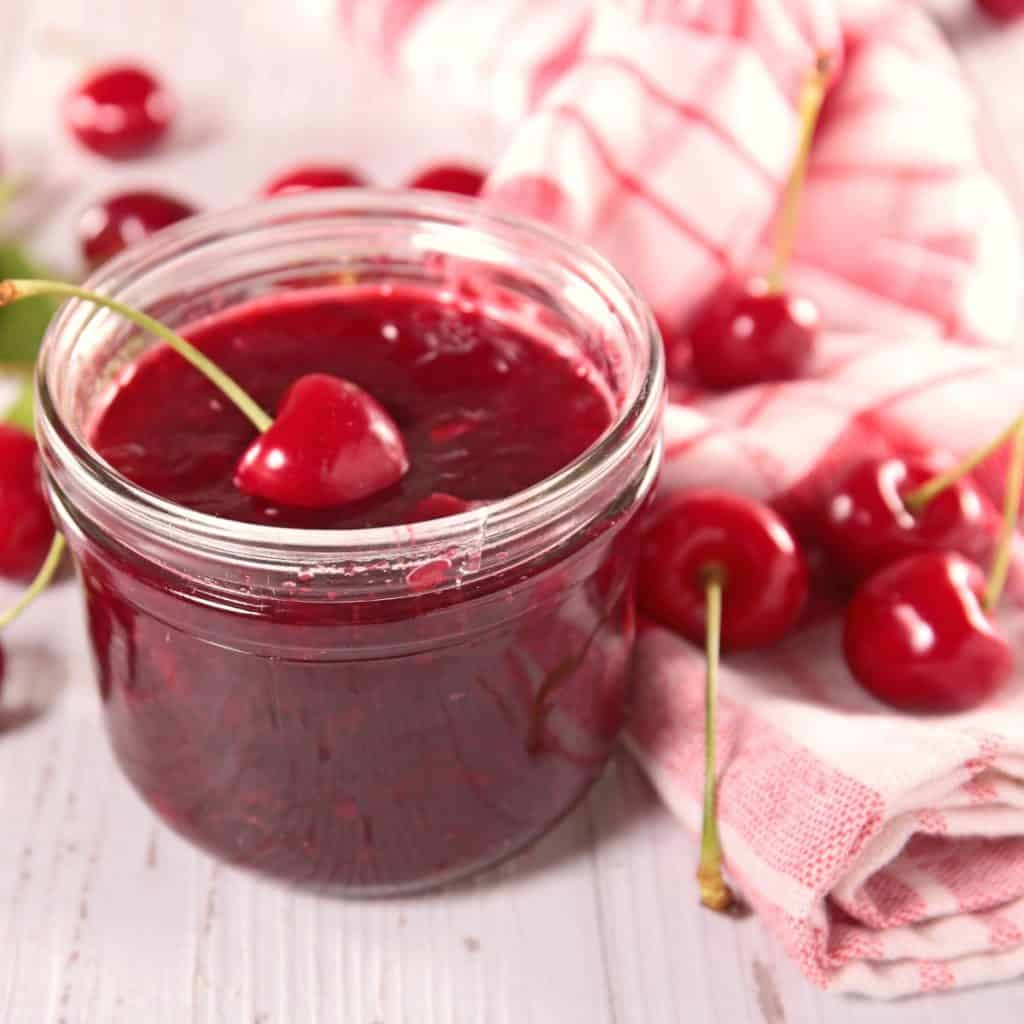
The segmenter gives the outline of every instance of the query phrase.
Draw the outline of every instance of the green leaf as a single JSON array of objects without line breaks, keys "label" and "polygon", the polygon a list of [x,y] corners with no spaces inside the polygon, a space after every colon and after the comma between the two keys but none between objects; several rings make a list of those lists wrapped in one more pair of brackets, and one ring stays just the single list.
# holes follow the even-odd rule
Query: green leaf
[{"label": "green leaf", "polygon": [[21,382],[18,393],[14,401],[7,409],[4,415],[5,421],[30,433],[34,430],[34,386],[32,373],[26,373],[21,376]]},{"label": "green leaf", "polygon": [[[55,299],[47,296],[24,299],[0,309],[0,364],[28,364],[34,362],[43,334],[58,304]],[[31,262],[19,245],[10,241],[2,241],[0,245],[0,280],[7,278],[36,278],[49,276]]]}]

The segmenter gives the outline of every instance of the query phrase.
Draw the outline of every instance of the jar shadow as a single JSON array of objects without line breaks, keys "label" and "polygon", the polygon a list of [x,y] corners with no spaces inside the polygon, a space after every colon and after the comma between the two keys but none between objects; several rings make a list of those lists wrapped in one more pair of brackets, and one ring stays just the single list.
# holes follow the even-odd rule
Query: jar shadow
[{"label": "jar shadow", "polygon": [[495,888],[503,888],[529,882],[540,875],[565,870],[575,861],[594,854],[600,846],[623,840],[659,813],[660,804],[656,794],[636,763],[626,750],[620,747],[596,783],[547,833],[497,865],[482,872],[411,898],[429,898],[439,895],[460,896]]},{"label": "jar shadow", "polygon": [[31,724],[46,715],[58,700],[69,679],[69,667],[66,659],[52,649],[41,644],[26,644],[7,648],[6,676],[0,701],[0,736]]}]

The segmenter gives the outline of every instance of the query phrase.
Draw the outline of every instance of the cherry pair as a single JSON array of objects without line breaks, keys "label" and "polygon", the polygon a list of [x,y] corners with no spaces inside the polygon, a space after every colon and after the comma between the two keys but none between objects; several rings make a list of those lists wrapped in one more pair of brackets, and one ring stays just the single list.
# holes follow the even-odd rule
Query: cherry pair
[{"label": "cherry pair", "polygon": [[[272,196],[325,188],[356,187],[368,185],[367,179],[349,167],[323,164],[310,164],[295,167],[275,178],[264,187],[263,195]],[[484,174],[477,169],[456,163],[441,163],[423,169],[409,180],[406,187],[471,196],[480,195],[485,179]]]},{"label": "cherry pair", "polygon": [[[1000,687],[1013,669],[1011,646],[991,618],[1006,578],[1019,506],[1024,447],[1019,428],[1013,433],[1014,449],[1002,519],[967,473],[997,445],[989,445],[960,464],[940,473],[934,459],[916,457],[869,460],[854,467],[828,503],[819,526],[820,539],[834,567],[858,590],[847,608],[843,644],[848,665],[859,682],[877,697],[899,708],[932,711],[957,711],[979,705]],[[993,564],[988,580],[977,563]]]}]

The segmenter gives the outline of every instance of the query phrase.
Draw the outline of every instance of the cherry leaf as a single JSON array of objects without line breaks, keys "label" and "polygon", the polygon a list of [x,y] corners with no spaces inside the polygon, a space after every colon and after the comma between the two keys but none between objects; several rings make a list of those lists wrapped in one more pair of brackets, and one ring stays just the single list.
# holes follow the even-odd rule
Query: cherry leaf
[{"label": "cherry leaf", "polygon": [[[28,298],[0,309],[0,364],[11,365],[25,365],[34,362],[45,330],[57,306],[57,302],[49,296]],[[49,276],[33,263],[18,244],[8,240],[0,242],[0,280],[8,278],[36,278]]]}]

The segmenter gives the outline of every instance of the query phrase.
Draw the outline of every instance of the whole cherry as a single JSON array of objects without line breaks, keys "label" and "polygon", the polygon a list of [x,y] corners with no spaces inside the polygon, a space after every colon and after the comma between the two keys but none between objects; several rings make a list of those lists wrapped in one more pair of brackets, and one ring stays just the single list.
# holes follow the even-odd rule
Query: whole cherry
[{"label": "whole cherry", "polygon": [[36,442],[32,436],[10,425],[0,423],[0,575],[20,580],[29,579],[37,572],[44,561],[54,535],[54,528],[41,483]]},{"label": "whole cherry", "polygon": [[766,278],[756,278],[743,285],[728,282],[709,303],[689,330],[693,371],[706,388],[727,389],[759,383],[799,378],[811,358],[821,323],[817,307],[807,299],[787,294],[784,282],[798,222],[800,200],[813,138],[832,68],[831,58],[823,54],[818,57],[806,80],[800,98],[800,138],[797,153],[785,188],[776,236],[773,265]]},{"label": "whole cherry", "polygon": [[88,149],[109,159],[125,159],[141,155],[153,149],[166,135],[174,118],[175,102],[165,86],[150,72],[136,65],[124,63],[107,66],[92,73],[70,91],[64,102],[64,119],[69,130]]},{"label": "whole cherry", "polygon": [[323,374],[310,374],[297,379],[284,394],[276,419],[247,449],[236,468],[235,483],[245,493],[278,504],[298,507],[323,508],[357,501],[397,483],[409,469],[408,456],[400,430],[383,407],[372,396],[352,382]]},{"label": "whole cherry", "polygon": [[980,567],[956,553],[928,552],[911,556],[889,566],[863,583],[846,610],[843,638],[844,653],[851,672],[863,687],[881,700],[899,709],[941,712],[964,710],[978,705],[998,690],[1013,670],[1013,649],[982,606],[987,581]]},{"label": "whole cherry", "polygon": [[279,174],[264,186],[262,192],[266,197],[323,189],[365,186],[367,182],[359,173],[350,167],[325,164],[305,164],[293,167]]},{"label": "whole cherry", "polygon": [[974,561],[985,562],[993,551],[999,524],[999,513],[969,475],[959,477],[921,506],[908,503],[915,490],[938,475],[939,469],[935,459],[921,456],[895,457],[865,460],[852,468],[828,502],[819,524],[819,537],[832,565],[849,581],[857,583],[886,566],[908,556],[930,550],[957,552]]},{"label": "whole cherry", "polygon": [[706,625],[706,585],[709,568],[722,575],[726,599],[722,617],[721,639],[724,649],[743,649],[769,645],[788,633],[800,617],[808,592],[808,571],[803,553],[784,521],[769,507],[726,491],[704,490],[687,493],[668,505],[645,533],[639,561],[639,592],[642,609],[652,618],[670,626],[694,642],[703,641]]},{"label": "whole cherry", "polygon": [[426,168],[415,175],[408,183],[409,188],[448,192],[473,197],[478,196],[482,190],[486,177],[484,173],[469,166],[453,163],[443,163]]},{"label": "whole cherry", "polygon": [[820,327],[820,317],[816,306],[811,301],[773,288],[765,278],[755,277],[739,287],[730,286],[712,302],[690,332],[691,366],[704,387],[723,390],[759,383],[794,379],[800,376],[810,359]]},{"label": "whole cherry", "polygon": [[79,217],[78,236],[83,257],[91,268],[97,267],[130,245],[151,235],[163,228],[195,214],[195,208],[182,200],[156,191],[140,190],[115,194],[87,207]]},{"label": "whole cherry", "polygon": [[977,0],[978,6],[994,19],[1003,22],[1011,22],[1024,16],[1024,0]]},{"label": "whole cherry", "polygon": [[783,637],[797,622],[808,596],[808,572],[805,559],[792,534],[775,512],[765,506],[726,492],[702,489],[674,499],[645,532],[639,563],[640,602],[647,614],[705,646],[707,661],[705,688],[705,779],[701,849],[697,875],[702,903],[715,911],[729,909],[734,898],[722,875],[722,852],[717,823],[715,772],[717,686],[720,646],[749,647],[769,644]]}]

